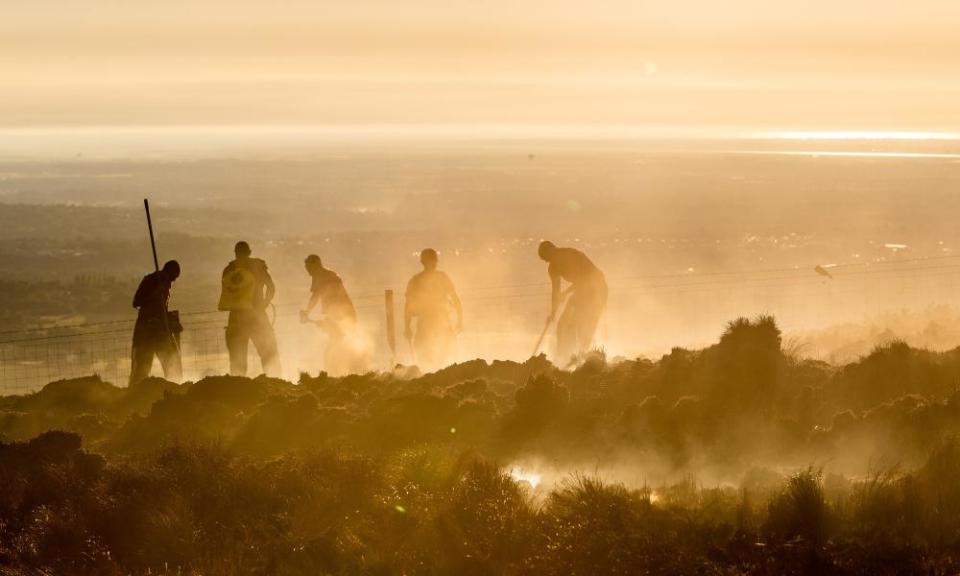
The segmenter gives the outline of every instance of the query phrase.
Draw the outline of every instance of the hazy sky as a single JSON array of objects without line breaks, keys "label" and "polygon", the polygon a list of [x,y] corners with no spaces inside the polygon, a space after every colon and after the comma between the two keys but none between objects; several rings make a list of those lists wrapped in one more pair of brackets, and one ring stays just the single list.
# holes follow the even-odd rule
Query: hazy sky
[{"label": "hazy sky", "polygon": [[960,4],[954,0],[805,0],[539,1],[474,0],[224,1],[0,0],[0,124],[8,126],[96,125],[427,123],[606,124],[956,130],[960,125]]}]

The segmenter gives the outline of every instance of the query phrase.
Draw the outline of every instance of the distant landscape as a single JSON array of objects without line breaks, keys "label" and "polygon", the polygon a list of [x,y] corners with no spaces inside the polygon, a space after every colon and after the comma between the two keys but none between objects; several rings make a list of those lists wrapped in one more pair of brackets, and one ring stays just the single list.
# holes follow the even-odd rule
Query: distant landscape
[{"label": "distant landscape", "polygon": [[[14,330],[133,318],[128,302],[136,281],[153,267],[141,208],[144,196],[153,203],[161,259],[179,258],[185,271],[176,286],[173,306],[183,311],[214,311],[220,272],[236,239],[248,239],[279,280],[278,306],[294,311],[307,298],[303,256],[315,251],[344,278],[349,291],[370,306],[361,316],[372,331],[381,323],[383,289],[400,291],[417,268],[416,255],[425,245],[435,247],[467,303],[467,332],[457,358],[523,358],[515,343],[498,347],[490,334],[508,330],[533,343],[547,306],[545,271],[533,248],[542,237],[582,248],[603,267],[614,289],[601,343],[611,356],[658,356],[677,344],[702,346],[717,336],[716,327],[735,315],[776,314],[789,340],[801,339],[804,353],[820,359],[853,360],[836,338],[829,344],[811,336],[841,327],[903,339],[942,350],[960,344],[950,321],[929,329],[922,320],[933,308],[957,306],[956,228],[958,164],[950,159],[830,157],[733,154],[724,150],[856,149],[930,151],[930,145],[892,142],[850,143],[743,141],[642,142],[494,141],[488,145],[397,141],[396,145],[324,144],[281,153],[237,152],[235,159],[183,158],[9,160],[0,165],[0,264],[3,327]],[[909,330],[883,325],[889,314],[912,318]],[[814,273],[816,265],[827,265],[833,279]],[[875,338],[856,350],[861,354],[882,340]]]}]

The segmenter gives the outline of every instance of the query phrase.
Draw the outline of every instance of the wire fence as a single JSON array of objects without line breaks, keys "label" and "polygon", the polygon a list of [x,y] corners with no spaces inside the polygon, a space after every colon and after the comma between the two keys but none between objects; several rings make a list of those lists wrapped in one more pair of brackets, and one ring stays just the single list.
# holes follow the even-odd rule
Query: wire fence
[{"label": "wire fence", "polygon": [[[829,276],[814,272],[814,267],[670,274],[613,278],[607,320],[601,327],[600,340],[627,339],[643,331],[643,325],[676,326],[677,332],[660,331],[659,338],[681,344],[695,325],[711,325],[755,312],[773,313],[798,325],[802,322],[825,324],[826,304],[848,310],[850,317],[873,313],[909,300],[931,303],[956,302],[960,287],[960,255],[870,263],[839,264],[828,268]],[[95,375],[120,386],[129,379],[133,319],[118,319],[69,327],[43,328],[0,332],[0,395],[30,393],[53,381]],[[548,288],[547,282],[473,288],[461,292],[468,320],[466,332],[459,337],[459,359],[474,357],[498,357],[525,358],[544,323]],[[184,380],[193,380],[230,371],[224,331],[228,315],[222,312],[200,311],[180,314],[185,329],[180,338]],[[300,324],[297,306],[291,305],[275,309],[274,327],[280,347],[285,378],[296,379],[299,372],[316,373],[323,369],[324,333],[313,324]],[[389,368],[393,362],[413,360],[398,334],[399,351],[388,349],[383,293],[369,292],[354,296],[360,324],[370,343],[373,368]],[[402,296],[396,303],[397,332],[402,332]],[[250,374],[260,373],[257,354],[251,349]],[[157,361],[153,374],[162,374]]]}]

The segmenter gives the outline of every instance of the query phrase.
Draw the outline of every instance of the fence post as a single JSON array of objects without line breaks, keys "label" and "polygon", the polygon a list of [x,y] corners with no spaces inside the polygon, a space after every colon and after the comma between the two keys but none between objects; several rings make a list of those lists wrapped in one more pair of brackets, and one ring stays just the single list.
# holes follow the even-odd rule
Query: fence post
[{"label": "fence post", "polygon": [[394,305],[394,293],[392,289],[385,289],[385,300],[386,328],[387,341],[391,354],[391,370],[396,364],[396,335]]}]

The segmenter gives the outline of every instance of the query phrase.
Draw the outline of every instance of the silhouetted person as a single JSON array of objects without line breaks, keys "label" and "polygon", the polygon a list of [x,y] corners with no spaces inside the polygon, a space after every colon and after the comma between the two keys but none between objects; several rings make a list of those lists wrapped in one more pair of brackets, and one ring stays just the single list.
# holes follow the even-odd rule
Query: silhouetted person
[{"label": "silhouetted person", "polygon": [[180,267],[177,261],[167,261],[161,270],[146,275],[141,281],[133,299],[133,307],[138,308],[138,315],[134,329],[132,351],[132,362],[129,384],[136,384],[150,375],[155,356],[159,357],[165,378],[178,383],[182,376],[182,363],[179,351],[179,335],[182,329],[175,313],[171,314],[167,308],[172,284],[180,276]]},{"label": "silhouetted person", "polygon": [[312,279],[310,290],[311,295],[305,309],[300,312],[301,322],[308,322],[310,314],[318,304],[322,304],[323,319],[317,323],[323,327],[329,337],[325,353],[325,370],[332,375],[340,375],[353,372],[361,372],[365,369],[363,344],[359,336],[356,311],[340,277],[337,273],[324,267],[319,256],[311,253],[305,260],[305,267]]},{"label": "silhouetted person", "polygon": [[230,358],[230,374],[244,377],[247,372],[248,343],[252,340],[261,360],[263,371],[267,376],[279,377],[281,371],[276,338],[266,311],[275,294],[275,285],[263,260],[251,257],[251,248],[243,240],[235,245],[235,259],[227,265],[222,274],[222,290],[219,310],[229,310],[228,324],[226,328],[226,342]]},{"label": "silhouetted person", "polygon": [[[608,288],[603,274],[584,253],[574,248],[558,247],[548,241],[540,242],[538,250],[539,257],[549,264],[548,273],[552,283],[551,296],[551,311],[548,322],[556,316],[564,296],[569,294],[567,304],[557,324],[557,353],[560,360],[566,362],[572,355],[587,351],[592,344],[595,333],[607,302]],[[561,292],[561,284],[564,280],[571,284],[566,292]]]},{"label": "silhouetted person", "polygon": [[[420,253],[420,260],[424,269],[409,281],[406,292],[404,317],[405,325],[404,336],[412,345],[417,357],[416,361],[424,367],[437,367],[445,365],[456,336],[463,328],[462,305],[451,280],[444,272],[437,270],[438,256],[437,251],[427,248]],[[416,318],[416,332],[414,333],[411,322]],[[452,318],[452,312],[456,315],[455,324]]]}]

